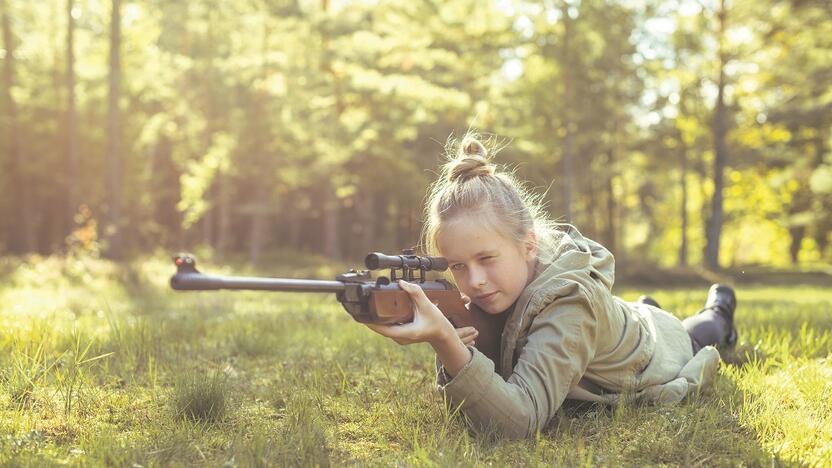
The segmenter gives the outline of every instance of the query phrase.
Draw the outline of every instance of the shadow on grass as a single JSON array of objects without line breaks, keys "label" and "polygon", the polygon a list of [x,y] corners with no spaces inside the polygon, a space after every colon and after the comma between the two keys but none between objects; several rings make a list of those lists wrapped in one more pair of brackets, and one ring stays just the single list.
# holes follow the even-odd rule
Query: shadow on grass
[{"label": "shadow on grass", "polygon": [[704,466],[769,465],[776,461],[766,452],[753,431],[741,425],[738,418],[739,408],[743,400],[740,393],[729,379],[720,376],[715,384],[700,395],[690,396],[677,406],[659,406],[648,404],[632,403],[613,407],[583,402],[567,401],[536,443],[544,445],[544,454],[549,443],[554,446],[553,453],[557,455],[551,461],[569,464],[578,462],[596,465],[647,465],[666,464],[690,466]]}]

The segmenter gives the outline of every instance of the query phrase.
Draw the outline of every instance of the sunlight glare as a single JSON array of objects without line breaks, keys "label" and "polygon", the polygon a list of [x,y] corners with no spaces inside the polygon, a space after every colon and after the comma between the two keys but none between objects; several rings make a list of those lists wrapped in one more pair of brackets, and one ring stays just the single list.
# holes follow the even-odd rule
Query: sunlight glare
[{"label": "sunlight glare", "polygon": [[523,65],[521,60],[514,58],[505,61],[502,67],[502,71],[508,80],[513,81],[519,78],[523,73]]},{"label": "sunlight glare", "polygon": [[133,24],[137,21],[142,18],[142,10],[140,5],[134,3],[126,4],[123,15],[123,21],[125,26],[129,26]]}]

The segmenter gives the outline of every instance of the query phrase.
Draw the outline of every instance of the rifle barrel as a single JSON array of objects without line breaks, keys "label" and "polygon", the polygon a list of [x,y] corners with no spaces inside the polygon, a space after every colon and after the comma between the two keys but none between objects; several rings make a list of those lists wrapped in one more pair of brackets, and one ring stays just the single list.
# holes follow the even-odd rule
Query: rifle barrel
[{"label": "rifle barrel", "polygon": [[344,282],[335,281],[291,279],[232,276],[206,275],[198,272],[179,272],[172,277],[170,281],[171,287],[176,290],[217,290],[221,289],[240,290],[255,290],[301,292],[319,292],[324,293],[339,292],[345,290]]}]

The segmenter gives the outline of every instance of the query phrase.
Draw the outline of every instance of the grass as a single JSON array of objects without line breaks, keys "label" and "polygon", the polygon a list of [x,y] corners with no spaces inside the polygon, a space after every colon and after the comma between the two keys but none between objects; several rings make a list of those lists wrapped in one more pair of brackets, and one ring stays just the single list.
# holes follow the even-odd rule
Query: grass
[{"label": "grass", "polygon": [[[676,407],[631,405],[612,408],[568,402],[535,440],[504,442],[470,434],[461,418],[449,411],[433,388],[432,351],[425,345],[401,347],[352,321],[331,296],[243,292],[175,293],[166,288],[171,269],[165,256],[144,261],[118,265],[101,260],[61,258],[0,259],[0,464],[15,466],[83,465],[100,466],[218,465],[243,466],[368,464],[373,465],[732,465],[832,465],[832,290],[818,286],[742,286],[739,292],[740,345],[721,368],[714,387]],[[644,291],[681,317],[695,313],[705,298],[706,288],[639,290],[633,288],[615,291],[631,301]]]},{"label": "grass", "polygon": [[229,391],[226,378],[221,371],[216,370],[212,373],[190,372],[177,377],[170,398],[176,418],[212,423],[221,421],[225,415]]}]

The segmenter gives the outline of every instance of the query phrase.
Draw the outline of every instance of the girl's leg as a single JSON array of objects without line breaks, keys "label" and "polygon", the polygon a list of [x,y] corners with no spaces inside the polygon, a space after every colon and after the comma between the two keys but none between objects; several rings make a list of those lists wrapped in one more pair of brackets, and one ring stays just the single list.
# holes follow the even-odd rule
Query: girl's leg
[{"label": "girl's leg", "polygon": [[708,345],[721,346],[727,343],[730,327],[727,320],[715,309],[705,309],[699,313],[684,320],[682,322],[692,340],[694,355],[703,347]]},{"label": "girl's leg", "polygon": [[705,308],[695,315],[687,318],[682,322],[692,340],[694,355],[703,347],[709,345],[720,347],[730,347],[735,344],[737,337],[733,324],[733,318],[736,305],[736,299],[733,289],[724,285],[715,284],[711,286]]}]

